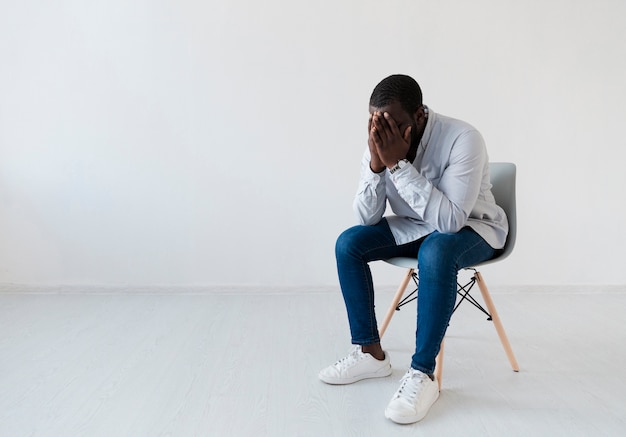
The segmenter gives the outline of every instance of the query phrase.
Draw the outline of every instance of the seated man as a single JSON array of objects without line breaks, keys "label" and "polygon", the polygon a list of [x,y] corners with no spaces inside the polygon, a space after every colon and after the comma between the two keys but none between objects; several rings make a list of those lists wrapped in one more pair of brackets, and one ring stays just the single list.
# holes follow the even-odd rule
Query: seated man
[{"label": "seated man", "polygon": [[[349,384],[367,378],[384,377],[391,374],[390,358],[381,347],[374,309],[374,292],[369,262],[394,257],[412,257],[416,259],[420,277],[415,351],[410,366],[385,411],[385,416],[397,423],[414,423],[423,418],[439,395],[438,384],[433,375],[437,356],[455,304],[458,270],[492,258],[504,245],[508,229],[505,213],[496,203],[491,192],[487,151],[481,134],[467,123],[435,113],[422,103],[422,92],[417,82],[406,75],[393,75],[381,81],[374,89],[370,99],[368,131],[368,146],[362,159],[360,183],[354,202],[354,208],[361,224],[343,232],[336,242],[336,258],[340,285],[347,310],[353,348],[349,355],[321,371],[318,377],[327,384]],[[383,217],[388,201],[394,215]]]}]

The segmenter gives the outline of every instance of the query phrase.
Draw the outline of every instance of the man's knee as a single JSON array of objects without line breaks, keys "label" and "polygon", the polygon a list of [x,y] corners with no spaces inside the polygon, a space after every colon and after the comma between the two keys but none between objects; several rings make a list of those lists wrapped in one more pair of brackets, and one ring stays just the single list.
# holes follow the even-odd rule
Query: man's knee
[{"label": "man's knee", "polygon": [[335,250],[336,255],[338,258],[344,256],[351,256],[360,258],[374,246],[380,243],[382,224],[371,226],[359,225],[349,228],[340,234],[336,241]]},{"label": "man's knee", "polygon": [[354,226],[342,232],[339,236],[336,241],[335,248],[335,253],[337,258],[352,254],[354,253],[356,244],[361,230],[359,229],[363,226]]},{"label": "man's knee", "polygon": [[456,255],[455,252],[455,240],[456,234],[433,233],[427,237],[419,248],[418,257],[418,266],[423,269],[424,268],[433,269],[449,267],[450,263],[453,263]]},{"label": "man's knee", "polygon": [[374,258],[368,258],[367,261],[371,261],[378,258],[371,252],[395,246],[395,241],[390,229],[385,219],[375,225],[360,225],[354,226],[344,231],[338,238],[336,242],[335,249],[337,257],[348,256],[364,259],[364,257],[374,256]]}]

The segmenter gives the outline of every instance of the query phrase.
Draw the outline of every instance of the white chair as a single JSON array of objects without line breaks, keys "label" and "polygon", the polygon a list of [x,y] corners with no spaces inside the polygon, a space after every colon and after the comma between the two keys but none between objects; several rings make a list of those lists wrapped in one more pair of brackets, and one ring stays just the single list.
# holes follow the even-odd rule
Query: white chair
[{"label": "white chair", "polygon": [[[498,205],[504,209],[508,219],[509,231],[504,248],[497,256],[489,260],[466,269],[475,271],[471,279],[466,285],[458,284],[458,301],[454,309],[455,311],[464,300],[469,302],[487,315],[489,320],[493,322],[505,352],[514,371],[519,372],[519,367],[500,319],[488,289],[477,267],[504,260],[512,251],[515,244],[516,234],[516,203],[515,192],[516,166],[512,163],[489,163],[492,186],[492,192]],[[384,261],[390,264],[408,269],[394,297],[380,328],[380,337],[382,338],[393,316],[394,312],[399,310],[401,306],[417,298],[419,279],[416,269],[416,258],[399,257],[386,260]],[[443,340],[437,357],[435,373],[441,390],[444,347]],[[470,294],[471,289],[476,283],[479,287],[482,297],[487,309],[483,308]],[[402,297],[411,279],[415,282],[416,289],[403,300]]]}]

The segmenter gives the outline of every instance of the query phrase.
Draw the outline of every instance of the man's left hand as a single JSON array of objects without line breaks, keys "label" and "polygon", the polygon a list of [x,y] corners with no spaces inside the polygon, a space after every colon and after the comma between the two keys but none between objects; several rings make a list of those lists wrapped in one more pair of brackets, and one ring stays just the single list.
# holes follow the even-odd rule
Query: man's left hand
[{"label": "man's left hand", "polygon": [[410,142],[411,126],[408,126],[402,135],[395,121],[389,113],[374,112],[371,132],[371,136],[378,151],[378,156],[388,169],[396,165],[398,161],[405,159],[409,150]]}]

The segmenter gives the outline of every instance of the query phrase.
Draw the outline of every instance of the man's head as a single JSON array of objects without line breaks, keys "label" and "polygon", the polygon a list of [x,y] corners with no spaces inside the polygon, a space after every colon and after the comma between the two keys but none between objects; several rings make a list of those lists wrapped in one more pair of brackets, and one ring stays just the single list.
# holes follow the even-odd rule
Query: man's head
[{"label": "man's head", "polygon": [[411,125],[411,147],[414,151],[421,139],[425,129],[427,121],[427,115],[422,102],[422,92],[420,86],[414,79],[406,75],[396,74],[383,79],[374,89],[370,98],[370,106],[369,110],[372,115],[375,112],[388,112],[393,118],[401,132],[404,132],[407,127]]},{"label": "man's head", "polygon": [[377,108],[381,108],[389,105],[394,102],[400,103],[403,109],[409,114],[414,114],[418,108],[422,106],[422,92],[418,83],[412,78],[406,75],[396,74],[383,79],[374,89],[370,98],[370,106]]}]

